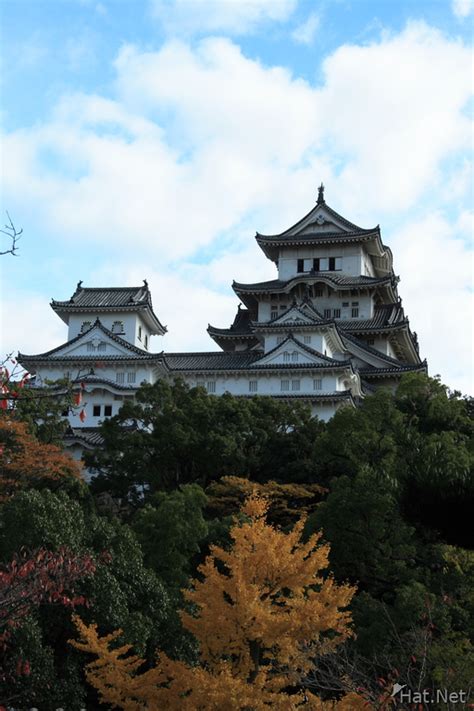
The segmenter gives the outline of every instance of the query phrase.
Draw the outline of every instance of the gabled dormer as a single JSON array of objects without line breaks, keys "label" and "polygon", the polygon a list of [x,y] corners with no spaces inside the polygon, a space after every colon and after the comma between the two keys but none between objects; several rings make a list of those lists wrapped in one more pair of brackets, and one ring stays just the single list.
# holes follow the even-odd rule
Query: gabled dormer
[{"label": "gabled dormer", "polygon": [[52,300],[51,307],[68,326],[68,340],[74,339],[77,335],[87,332],[97,318],[110,331],[138,348],[149,350],[150,345],[149,341],[152,335],[164,335],[167,329],[161,323],[153,310],[150,292],[146,280],[141,287],[99,288],[88,288],[82,287],[82,281],[77,284],[76,290],[68,301],[60,301]]}]

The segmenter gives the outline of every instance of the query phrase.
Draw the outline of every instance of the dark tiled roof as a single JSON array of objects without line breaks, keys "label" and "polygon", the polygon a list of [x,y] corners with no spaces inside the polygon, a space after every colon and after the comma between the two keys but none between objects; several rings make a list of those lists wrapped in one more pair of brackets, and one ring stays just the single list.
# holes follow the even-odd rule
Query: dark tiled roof
[{"label": "dark tiled roof", "polygon": [[[290,333],[285,340],[263,355],[261,358],[267,357],[278,350],[282,349],[287,344],[300,348],[309,354],[323,360],[328,365],[337,366],[351,366],[351,362],[349,360],[341,361],[326,356],[307,345],[296,340],[291,333]],[[300,364],[303,365],[313,367],[319,367],[312,364]],[[260,367],[269,367],[264,365],[263,365]],[[290,367],[294,367],[293,363]]]},{"label": "dark tiled roof", "polygon": [[49,351],[39,354],[31,355],[18,353],[18,358],[19,362],[26,361],[46,360],[62,349],[76,343],[85,338],[89,332],[96,328],[103,332],[109,338],[133,353],[129,356],[105,356],[99,353],[90,355],[70,356],[62,356],[59,360],[85,360],[92,361],[115,360],[129,360],[132,356],[134,359],[137,357],[144,360],[159,358],[161,354],[154,354],[139,348],[115,334],[104,326],[98,318],[89,329],[63,344]]},{"label": "dark tiled roof", "polygon": [[87,308],[98,309],[111,308],[116,309],[121,308],[143,306],[152,306],[150,292],[147,285],[136,287],[85,288],[81,286],[82,282],[79,282],[78,286],[70,299],[65,301],[60,301],[52,300],[51,304],[53,308],[68,309],[80,309]]},{"label": "dark tiled roof", "polygon": [[[291,227],[279,234],[270,236],[271,235],[266,235],[266,237],[281,237],[296,229],[300,225],[301,225],[310,217],[313,212],[316,213],[321,206],[330,215],[345,226],[347,230],[355,232],[369,232],[378,230],[378,226],[377,226],[371,230],[365,230],[348,220],[337,212],[326,203],[324,197],[324,187],[323,191],[319,193],[318,199],[316,204],[307,214]],[[257,236],[265,237],[265,235],[260,235],[257,232]]]},{"label": "dark tiled roof", "polygon": [[167,329],[161,323],[153,310],[151,294],[145,280],[143,286],[135,287],[82,288],[82,281],[78,283],[76,290],[69,300],[64,301],[52,300],[50,304],[53,310],[59,314],[66,321],[65,314],[77,312],[81,313],[111,311],[145,311],[151,327],[156,329],[156,333],[163,334]]},{"label": "dark tiled roof", "polygon": [[401,364],[397,367],[378,368],[372,367],[362,369],[358,371],[362,378],[367,378],[388,375],[400,375],[406,372],[427,372],[427,365],[425,360],[421,364]]},{"label": "dark tiled roof", "polygon": [[[165,364],[171,372],[218,371],[231,370],[235,371],[244,370],[250,371],[281,370],[303,370],[345,368],[352,367],[350,361],[338,361],[324,356],[291,338],[290,340],[296,345],[321,359],[322,364],[308,363],[295,363],[261,364],[257,363],[265,356],[260,352],[253,351],[231,352],[207,352],[185,353],[165,353],[163,359]],[[280,348],[283,344],[279,344],[276,348]],[[277,349],[272,349],[267,355]]]},{"label": "dark tiled roof", "polygon": [[273,280],[248,284],[233,282],[232,287],[236,293],[243,292],[253,293],[286,291],[292,284],[308,281],[314,282],[316,280],[330,282],[336,286],[340,286],[348,288],[355,287],[369,287],[393,283],[395,278],[391,276],[381,278],[365,276],[350,276],[333,272],[314,272],[296,276],[289,280]]},{"label": "dark tiled roof", "polygon": [[332,242],[345,243],[365,241],[375,238],[380,237],[380,232],[378,228],[366,230],[359,229],[347,232],[329,232],[325,231],[295,234],[287,235],[283,233],[280,235],[263,235],[257,232],[256,239],[259,244],[273,246],[277,246],[314,243],[321,244]]},{"label": "dark tiled roof", "polygon": [[359,319],[337,320],[338,325],[345,331],[355,332],[377,330],[384,328],[392,328],[402,326],[409,323],[404,314],[403,307],[398,303],[394,303],[377,306],[374,311],[374,316],[370,319]]},{"label": "dark tiled roof", "polygon": [[100,432],[99,428],[80,427],[76,428],[70,428],[70,430],[65,433],[63,440],[65,444],[77,441],[81,442],[90,447],[100,447],[103,443],[103,438]]},{"label": "dark tiled roof", "polygon": [[395,358],[383,353],[377,349],[358,339],[354,336],[347,333],[342,334],[343,339],[347,342],[352,343],[358,347],[362,350],[377,357],[382,360],[386,362],[393,367],[398,368],[406,366],[410,368],[412,367],[412,364],[404,363]]},{"label": "dark tiled roof", "polygon": [[121,384],[111,379],[102,377],[96,375],[88,374],[74,382],[73,386],[77,386],[81,383],[93,385],[99,385],[103,384],[120,391],[125,391],[133,393],[137,390],[140,385],[139,383],[132,385]]},{"label": "dark tiled roof", "polygon": [[184,353],[164,353],[164,360],[165,363],[171,371],[218,370],[235,370],[244,369],[248,367],[261,357],[260,353],[245,351],[243,352],[206,352]]},{"label": "dark tiled roof", "polygon": [[247,309],[243,309],[239,307],[235,318],[230,328],[224,329],[217,328],[208,324],[207,332],[212,336],[235,337],[254,337],[250,326],[252,317],[256,315],[251,312]]}]

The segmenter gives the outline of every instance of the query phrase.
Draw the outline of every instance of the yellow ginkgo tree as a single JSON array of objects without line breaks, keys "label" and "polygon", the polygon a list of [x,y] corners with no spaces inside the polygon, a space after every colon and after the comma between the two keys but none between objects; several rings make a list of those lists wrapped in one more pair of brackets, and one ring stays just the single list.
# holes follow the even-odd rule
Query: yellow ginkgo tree
[{"label": "yellow ginkgo tree", "polygon": [[301,687],[301,683],[319,655],[329,652],[351,635],[349,605],[355,589],[347,585],[337,585],[331,576],[321,576],[328,564],[328,546],[319,544],[320,534],[316,533],[306,542],[301,541],[304,518],[287,534],[266,523],[267,501],[258,495],[251,495],[243,506],[244,522],[234,525],[230,533],[233,543],[229,551],[214,545],[209,556],[199,569],[201,577],[184,594],[193,612],[181,612],[183,624],[198,640],[200,647],[200,666],[190,666],[158,652],[156,667],[139,673],[143,660],[130,654],[130,645],[115,648],[113,643],[121,631],[100,638],[95,625],[87,626],[76,616],[75,621],[81,640],[71,642],[76,648],[97,655],[86,667],[87,679],[98,691],[102,700],[126,711],[149,709],[178,711],[244,711],[308,709],[346,711],[367,710],[367,702],[353,693],[335,702],[325,702]]}]

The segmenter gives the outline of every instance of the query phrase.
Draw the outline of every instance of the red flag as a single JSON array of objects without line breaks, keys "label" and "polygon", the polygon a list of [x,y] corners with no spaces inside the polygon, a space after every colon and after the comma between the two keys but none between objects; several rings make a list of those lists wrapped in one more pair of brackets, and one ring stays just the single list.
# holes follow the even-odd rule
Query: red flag
[{"label": "red flag", "polygon": [[83,393],[79,392],[74,395],[74,403],[77,407],[78,406],[81,404],[82,400],[82,394]]},{"label": "red flag", "polygon": [[86,414],[84,410],[85,409],[82,409],[79,415],[81,422],[84,422],[86,418]]}]

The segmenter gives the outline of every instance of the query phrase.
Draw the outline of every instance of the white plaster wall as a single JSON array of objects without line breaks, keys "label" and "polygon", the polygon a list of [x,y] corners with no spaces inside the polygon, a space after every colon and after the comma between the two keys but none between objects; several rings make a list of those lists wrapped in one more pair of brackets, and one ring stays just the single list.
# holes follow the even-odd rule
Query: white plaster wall
[{"label": "white plaster wall", "polygon": [[[125,340],[140,348],[145,349],[145,336],[148,336],[148,351],[149,349],[150,333],[149,329],[145,324],[140,315],[128,312],[102,313],[99,311],[95,313],[72,314],[69,319],[68,340],[70,340],[81,333],[82,323],[91,321],[92,325],[98,317],[102,324],[111,331],[114,322],[119,321],[123,322],[124,330],[124,334],[116,334]],[[142,329],[142,339],[138,337],[140,325]]]},{"label": "white plaster wall", "polygon": [[364,251],[362,247],[357,245],[341,246],[330,245],[328,246],[289,248],[281,250],[278,262],[278,278],[282,280],[287,280],[297,275],[297,260],[330,257],[342,257],[342,273],[355,276],[359,276],[366,273],[364,270]]},{"label": "white plaster wall", "polygon": [[[245,375],[241,377],[235,376],[207,376],[185,375],[184,380],[192,387],[199,385],[206,387],[206,383],[214,380],[216,384],[215,395],[221,395],[228,392],[234,395],[247,395],[251,394],[264,395],[276,395],[297,393],[311,395],[323,392],[333,392],[340,389],[337,375],[332,373],[313,371],[313,373],[298,373],[289,371],[274,375],[258,373]],[[322,390],[315,391],[313,387],[313,379],[322,379]],[[290,391],[281,391],[281,380],[290,380]],[[291,380],[300,380],[300,391],[292,391],[291,386]],[[249,381],[258,381],[258,388],[256,392],[250,392]]]},{"label": "white plaster wall", "polygon": [[[69,378],[73,380],[90,373],[92,367],[96,376],[105,378],[116,382],[116,372],[125,372],[125,382],[120,384],[139,386],[143,381],[148,382],[153,382],[153,376],[151,368],[143,365],[139,367],[129,364],[118,365],[106,364],[105,367],[96,367],[100,362],[100,354],[97,355],[97,362],[92,361],[81,366],[69,364],[55,364],[50,361],[50,364],[42,366],[37,370],[37,380],[50,380],[54,381],[65,378],[69,371]],[[135,382],[129,382],[127,375],[130,371],[135,373]]]}]

